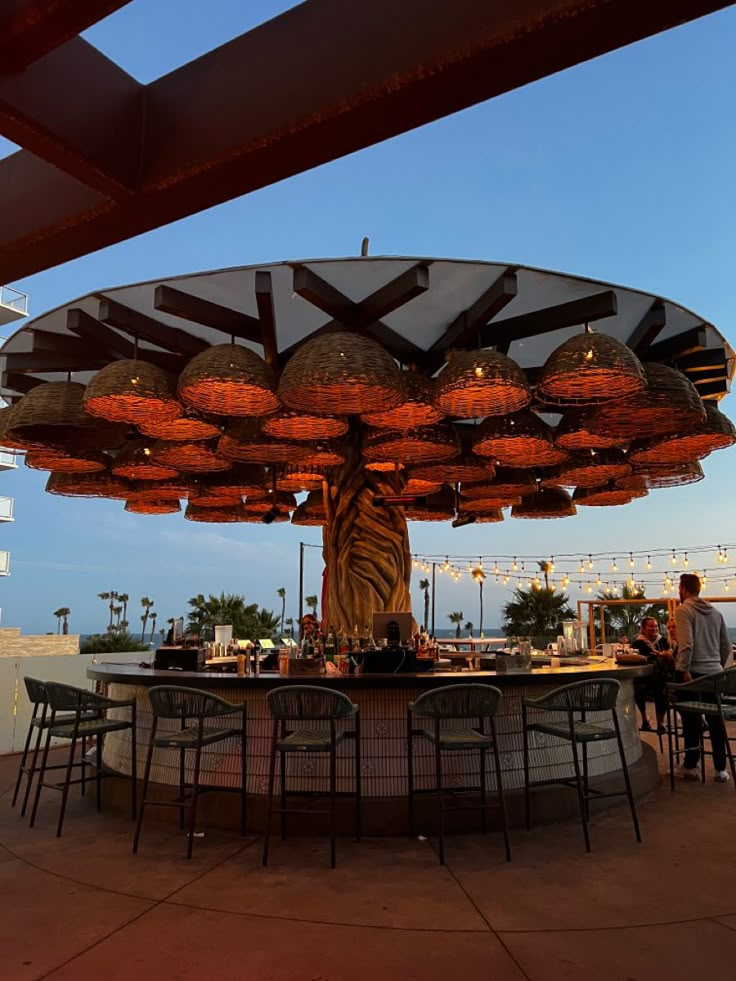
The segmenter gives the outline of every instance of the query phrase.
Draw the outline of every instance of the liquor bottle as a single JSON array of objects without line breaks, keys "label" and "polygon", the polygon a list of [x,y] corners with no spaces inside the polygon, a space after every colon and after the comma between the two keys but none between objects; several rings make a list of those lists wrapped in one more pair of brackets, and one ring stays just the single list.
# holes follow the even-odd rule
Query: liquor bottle
[{"label": "liquor bottle", "polygon": [[328,630],[324,651],[326,662],[334,663],[337,650],[337,646],[334,628],[331,625]]},{"label": "liquor bottle", "polygon": [[355,624],[353,634],[352,636],[351,649],[353,653],[359,653],[361,648],[360,643],[360,637],[359,637],[357,624]]},{"label": "liquor bottle", "polygon": [[338,653],[341,655],[348,655],[350,647],[347,636],[343,628],[341,626],[339,632]]}]

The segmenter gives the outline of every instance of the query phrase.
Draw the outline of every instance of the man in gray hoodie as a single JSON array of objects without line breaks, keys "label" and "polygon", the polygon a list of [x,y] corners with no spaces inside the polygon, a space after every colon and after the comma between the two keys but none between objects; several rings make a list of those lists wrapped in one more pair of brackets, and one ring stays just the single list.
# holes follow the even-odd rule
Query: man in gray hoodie
[{"label": "man in gray hoodie", "polygon": [[[722,671],[730,661],[732,653],[731,643],[723,617],[711,604],[700,598],[701,581],[696,574],[684,574],[680,577],[679,588],[680,604],[675,612],[677,643],[676,667],[680,680],[687,682]],[[701,718],[696,715],[687,713],[681,717],[686,751],[683,765],[678,775],[686,779],[698,779],[697,769],[700,755]],[[716,772],[715,779],[719,782],[726,782],[730,779],[726,767],[726,748],[723,730],[718,717],[706,716],[712,744],[713,762]]]}]

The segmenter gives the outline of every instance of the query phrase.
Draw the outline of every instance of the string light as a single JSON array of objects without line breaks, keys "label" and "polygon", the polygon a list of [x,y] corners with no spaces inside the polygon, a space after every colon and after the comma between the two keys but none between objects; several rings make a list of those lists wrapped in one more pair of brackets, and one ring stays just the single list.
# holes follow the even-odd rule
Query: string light
[{"label": "string light", "polygon": [[686,569],[689,565],[689,562],[687,552],[685,552],[684,555],[683,561],[683,565]]},{"label": "string light", "polygon": [[549,565],[549,572],[554,572],[555,568],[554,556],[552,556]]},{"label": "string light", "polygon": [[498,576],[500,572],[500,571],[497,561],[494,565],[493,571],[494,575]]},{"label": "string light", "polygon": [[585,590],[588,594],[592,593],[592,586],[589,584],[588,583],[585,589]]},{"label": "string light", "polygon": [[589,554],[588,565],[588,569],[593,569],[594,564],[593,563],[592,556],[593,555]]},{"label": "string light", "polygon": [[647,562],[646,567],[647,571],[652,569],[651,557],[647,555]]},{"label": "string light", "polygon": [[618,571],[618,567],[616,562],[616,558],[614,557],[612,561],[611,570],[611,571],[616,572]]},{"label": "string light", "polygon": [[585,566],[582,558],[581,557],[580,564],[578,570],[579,573],[584,573],[585,569]]},{"label": "string light", "polygon": [[511,567],[512,571],[516,572],[518,568],[518,564],[515,556]]},{"label": "string light", "polygon": [[633,569],[635,565],[635,563],[632,552],[630,552],[629,555],[629,559],[628,563],[629,567]]},{"label": "string light", "polygon": [[674,550],[673,548],[672,553],[672,554],[670,558],[670,565],[675,566],[677,562],[676,555]]}]

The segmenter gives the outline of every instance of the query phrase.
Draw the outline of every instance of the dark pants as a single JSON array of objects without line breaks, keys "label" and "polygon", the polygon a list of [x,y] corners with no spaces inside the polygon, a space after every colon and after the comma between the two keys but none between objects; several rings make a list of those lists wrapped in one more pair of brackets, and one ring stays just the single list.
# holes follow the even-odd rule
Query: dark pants
[{"label": "dark pants", "polygon": [[[697,768],[700,757],[700,747],[702,727],[702,717],[693,713],[683,713],[681,717],[685,747],[684,767],[688,769]],[[713,757],[713,763],[716,770],[721,771],[726,769],[727,760],[725,738],[723,727],[719,717],[707,715],[705,719],[710,734]],[[715,703],[715,696],[704,693],[690,693],[684,692],[678,695],[678,700],[689,701],[696,697],[699,701]],[[693,679],[705,676],[700,674],[692,674]]]},{"label": "dark pants", "polygon": [[634,701],[642,716],[642,719],[646,718],[646,709],[647,701],[651,698],[654,702],[657,719],[663,719],[667,714],[666,679],[660,675],[656,675],[634,681]]}]

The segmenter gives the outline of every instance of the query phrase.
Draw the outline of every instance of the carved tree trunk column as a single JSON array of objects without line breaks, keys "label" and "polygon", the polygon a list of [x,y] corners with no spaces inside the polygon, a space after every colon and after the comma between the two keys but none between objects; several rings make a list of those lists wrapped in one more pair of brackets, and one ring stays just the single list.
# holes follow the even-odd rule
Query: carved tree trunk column
[{"label": "carved tree trunk column", "polygon": [[376,508],[373,504],[373,494],[396,494],[399,482],[394,475],[364,470],[357,447],[354,443],[348,447],[348,458],[345,464],[336,470],[330,488],[326,491],[327,521],[323,531],[323,555],[327,571],[327,588],[323,616],[327,624],[350,631],[356,624],[360,630],[371,625],[373,612],[391,611],[408,612],[411,608],[410,586],[411,560],[407,523],[402,508]]}]

